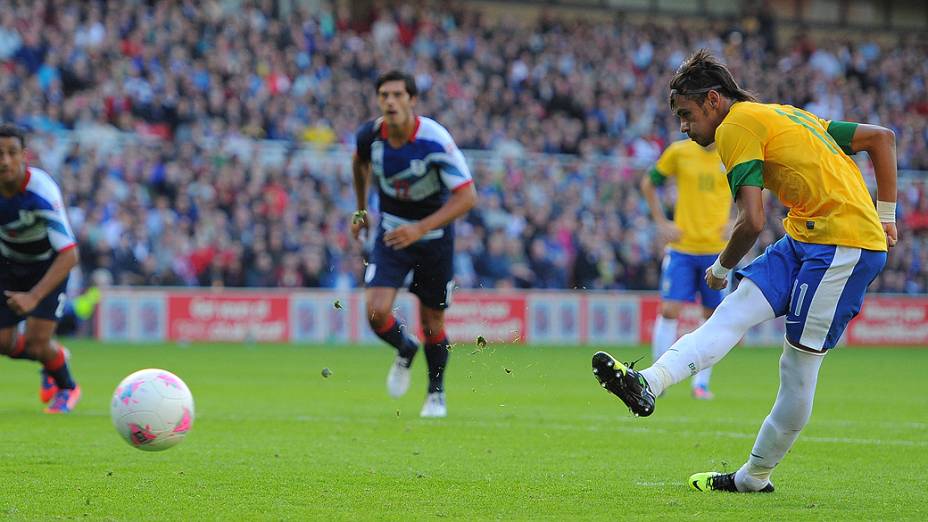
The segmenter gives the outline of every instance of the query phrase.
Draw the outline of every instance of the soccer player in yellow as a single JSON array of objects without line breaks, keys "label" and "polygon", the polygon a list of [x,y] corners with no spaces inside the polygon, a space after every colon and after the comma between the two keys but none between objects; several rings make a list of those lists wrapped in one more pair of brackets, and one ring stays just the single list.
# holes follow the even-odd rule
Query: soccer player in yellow
[{"label": "soccer player in yellow", "polygon": [[[766,187],[790,210],[783,223],[787,234],[746,267],[735,272],[742,281],[700,328],[682,338],[650,367],[639,372],[600,351],[593,356],[593,370],[603,387],[619,397],[638,416],[653,414],[655,394],[721,360],[751,327],[778,316],[786,315],[786,333],[779,365],[780,385],[774,405],[762,425],[747,462],[736,473],[698,472],[687,481],[694,489],[739,492],[773,492],[770,474],[793,444],[810,416],[819,369],[826,354],[834,347],[851,319],[859,312],[867,287],[884,267],[887,249],[895,244],[896,161],[894,133],[879,126],[824,120],[792,106],[758,103],[752,94],[740,88],[725,66],[703,49],[682,63],[670,83],[670,107],[681,120],[681,130],[702,146],[716,142],[739,213],[729,241],[705,277],[711,288],[725,288],[729,271],[748,251],[766,224],[761,193]],[[877,200],[875,207],[859,170],[848,154],[867,151],[875,169]]]},{"label": "soccer player in yellow", "polygon": [[[704,280],[705,271],[710,267],[724,247],[731,206],[731,198],[724,167],[713,145],[703,147],[690,140],[682,140],[673,143],[667,148],[647,175],[641,180],[641,189],[650,207],[652,217],[664,242],[669,244],[662,264],[661,295],[661,309],[654,325],[652,336],[652,356],[655,361],[676,341],[679,315],[685,302],[694,302],[698,293],[703,310],[704,318],[708,319],[723,298],[722,290],[710,288]],[[672,222],[666,218],[655,188],[663,185],[670,176],[676,180],[677,194]],[[709,390],[711,368],[705,368],[692,378],[692,396],[698,399],[710,399],[714,396]]]}]

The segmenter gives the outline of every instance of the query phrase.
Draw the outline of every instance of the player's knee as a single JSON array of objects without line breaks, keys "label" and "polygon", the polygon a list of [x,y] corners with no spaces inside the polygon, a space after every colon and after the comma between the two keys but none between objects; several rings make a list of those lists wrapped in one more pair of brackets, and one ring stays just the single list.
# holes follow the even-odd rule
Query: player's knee
[{"label": "player's knee", "polygon": [[0,334],[0,355],[7,356],[11,354],[15,351],[16,336],[3,334]]},{"label": "player's knee", "polygon": [[679,318],[681,309],[681,305],[678,303],[665,301],[661,303],[661,315],[666,319],[675,320]]},{"label": "player's knee", "polygon": [[390,306],[379,303],[369,303],[367,307],[367,315],[370,326],[376,330],[381,328],[388,324],[392,315],[392,310]]},{"label": "player's knee", "polygon": [[44,360],[55,354],[51,344],[51,338],[28,336],[26,338],[24,350],[32,358],[38,360]]},{"label": "player's knee", "polygon": [[423,326],[422,324],[423,332],[426,337],[431,337],[440,334],[444,328],[444,324],[442,320],[436,320],[434,321],[423,321]]}]

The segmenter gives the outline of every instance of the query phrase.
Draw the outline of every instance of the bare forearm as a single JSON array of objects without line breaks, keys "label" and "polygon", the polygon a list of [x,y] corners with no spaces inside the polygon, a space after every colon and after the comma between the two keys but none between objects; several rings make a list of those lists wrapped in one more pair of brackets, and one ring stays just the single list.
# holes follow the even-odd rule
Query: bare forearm
[{"label": "bare forearm", "polygon": [[352,164],[353,175],[355,192],[356,192],[357,210],[366,210],[367,195],[369,174],[369,165],[362,162],[359,158],[355,157]]},{"label": "bare forearm", "polygon": [[426,231],[442,228],[468,212],[476,204],[476,193],[473,184],[453,193],[447,202],[435,212],[420,221],[420,223]]},{"label": "bare forearm", "polygon": [[726,268],[733,268],[749,251],[764,228],[766,217],[764,212],[762,188],[750,186],[744,186],[739,188],[736,201],[738,212],[731,238],[719,258],[721,265]]},{"label": "bare forearm", "polygon": [[877,184],[877,200],[887,202],[896,202],[897,198],[897,165],[894,139],[892,143],[887,142],[884,146],[876,147],[868,152],[873,165]]},{"label": "bare forearm", "polygon": [[739,219],[733,228],[732,235],[725,248],[719,257],[720,264],[727,268],[734,268],[738,263],[750,250],[759,236],[759,232]]},{"label": "bare forearm", "polygon": [[43,299],[66,278],[70,271],[78,263],[78,257],[77,248],[73,248],[58,254],[46,273],[30,291],[38,300]]},{"label": "bare forearm", "polygon": [[649,179],[645,178],[642,182],[640,187],[645,198],[648,204],[653,221],[658,224],[666,222],[667,220],[653,184],[651,183]]},{"label": "bare forearm", "polygon": [[854,152],[865,151],[867,152],[873,164],[877,183],[877,201],[896,202],[897,198],[897,169],[895,135],[890,129],[876,125],[860,124],[856,129],[850,146]]}]

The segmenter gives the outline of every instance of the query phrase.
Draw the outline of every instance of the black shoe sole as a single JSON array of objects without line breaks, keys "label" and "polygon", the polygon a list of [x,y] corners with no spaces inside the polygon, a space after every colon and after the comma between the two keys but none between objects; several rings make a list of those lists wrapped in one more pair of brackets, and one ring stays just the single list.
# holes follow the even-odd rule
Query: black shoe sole
[{"label": "black shoe sole", "polygon": [[605,352],[598,352],[594,354],[592,361],[592,367],[594,375],[602,387],[623,401],[636,416],[647,417],[653,413],[653,406],[650,410],[635,411],[635,408],[623,398],[630,393],[626,388],[623,379],[627,377],[627,374],[617,367],[617,362],[612,356]]}]

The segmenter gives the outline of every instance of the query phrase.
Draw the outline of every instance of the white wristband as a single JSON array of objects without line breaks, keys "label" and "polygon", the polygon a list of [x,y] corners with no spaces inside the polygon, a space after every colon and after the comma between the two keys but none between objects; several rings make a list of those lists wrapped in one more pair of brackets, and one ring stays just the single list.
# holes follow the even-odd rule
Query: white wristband
[{"label": "white wristband", "polygon": [[895,223],[896,211],[896,202],[891,202],[877,201],[876,206],[880,222],[883,223]]},{"label": "white wristband", "polygon": [[710,268],[710,271],[713,276],[718,279],[723,279],[727,277],[731,269],[722,266],[719,258],[718,257]]}]

